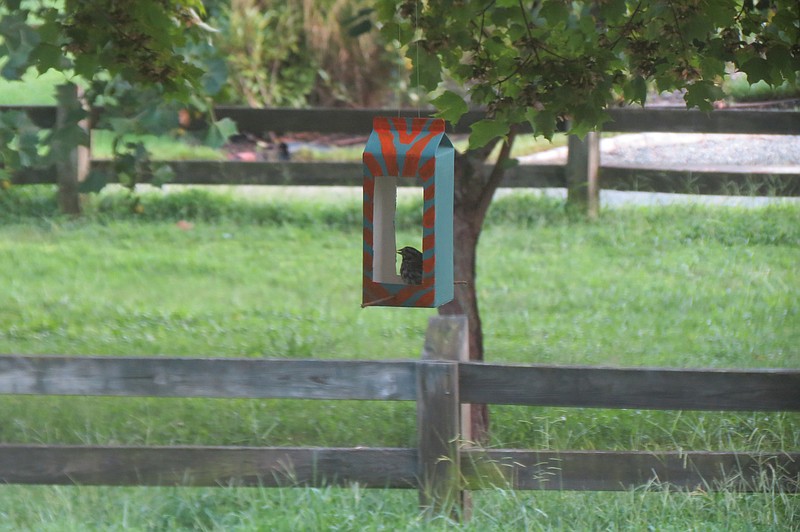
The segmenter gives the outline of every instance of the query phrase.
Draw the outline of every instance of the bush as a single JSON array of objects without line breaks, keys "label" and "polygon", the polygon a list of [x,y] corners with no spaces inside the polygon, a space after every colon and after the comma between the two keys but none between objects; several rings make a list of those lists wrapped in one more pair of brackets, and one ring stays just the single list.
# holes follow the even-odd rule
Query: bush
[{"label": "bush", "polygon": [[0,222],[12,222],[22,218],[50,218],[58,215],[57,190],[54,185],[31,185],[29,186],[13,186],[5,190],[0,188]]}]

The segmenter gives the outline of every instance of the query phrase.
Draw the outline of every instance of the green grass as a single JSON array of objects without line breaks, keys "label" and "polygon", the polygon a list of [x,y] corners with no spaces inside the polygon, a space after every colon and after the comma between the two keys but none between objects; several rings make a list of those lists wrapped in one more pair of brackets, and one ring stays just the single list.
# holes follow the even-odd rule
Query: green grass
[{"label": "green grass", "polygon": [[[186,160],[225,160],[225,153],[221,150],[202,145],[199,141],[187,138],[183,139],[167,135],[160,136],[154,135],[126,135],[123,142],[142,142],[151,155],[152,160],[167,160],[171,161]],[[92,135],[92,157],[96,159],[110,159],[113,154],[112,148],[113,132],[105,130],[93,130]]]},{"label": "green grass", "polygon": [[[14,187],[0,196],[0,353],[321,358],[418,358],[430,309],[360,309],[360,204],[354,201],[245,201],[200,190],[143,195],[144,214],[132,215],[123,194],[107,192],[91,202],[82,221],[57,217],[50,187]],[[494,203],[479,249],[479,286],[488,361],[497,362],[689,367],[800,367],[800,207],[788,204],[755,209],[699,207],[631,208],[605,211],[598,224],[571,220],[558,202],[516,194]],[[342,401],[155,399],[0,396],[0,442],[123,444],[222,444],[239,445],[414,446],[414,405],[410,403]],[[235,489],[38,487],[0,486],[0,529],[70,530],[147,529],[270,530],[377,529],[420,530],[453,528],[444,521],[426,525],[415,511],[416,492],[348,489],[284,490]],[[785,494],[671,493],[656,485],[618,494],[487,491],[476,494],[477,514],[467,530],[628,529],[789,530],[800,514],[798,497]],[[776,451],[800,449],[800,415],[789,413],[658,412],[492,406],[492,445],[549,449],[600,449]],[[402,238],[411,238],[414,212],[402,203],[398,223]],[[195,224],[189,231],[175,225],[182,218]]]},{"label": "green grass", "polygon": [[780,85],[772,86],[761,80],[751,85],[744,74],[729,77],[724,84],[724,89],[734,101],[745,102],[753,102],[762,101],[800,98],[800,89],[797,85],[786,82]]},{"label": "green grass", "polygon": [[25,487],[1,488],[4,496],[0,501],[0,530],[72,531],[97,530],[198,530],[283,532],[333,530],[353,531],[374,530],[412,531],[463,530],[478,532],[490,530],[572,530],[749,531],[796,530],[800,512],[795,496],[782,493],[746,494],[693,492],[675,493],[655,485],[623,493],[521,492],[494,490],[474,492],[475,512],[468,525],[460,526],[442,518],[427,523],[414,509],[418,495],[413,491],[365,490],[356,486],[345,489],[287,489],[225,488],[210,489],[166,488]]}]

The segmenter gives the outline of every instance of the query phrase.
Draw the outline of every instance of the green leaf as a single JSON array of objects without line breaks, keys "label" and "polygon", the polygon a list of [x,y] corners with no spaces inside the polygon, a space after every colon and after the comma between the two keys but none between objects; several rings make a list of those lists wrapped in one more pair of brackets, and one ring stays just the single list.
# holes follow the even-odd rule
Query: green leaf
[{"label": "green leaf", "polygon": [[238,133],[238,127],[235,121],[229,118],[224,118],[215,122],[215,123],[221,134],[227,138],[234,135]]},{"label": "green leaf", "polygon": [[545,18],[550,26],[554,27],[561,23],[566,23],[569,15],[569,11],[568,4],[562,0],[546,0],[539,13],[539,15]]},{"label": "green leaf", "polygon": [[765,59],[758,57],[754,57],[749,60],[740,66],[740,70],[746,73],[749,84],[754,84],[761,80],[772,83],[771,68],[769,62]]},{"label": "green leaf", "polygon": [[520,165],[519,159],[515,158],[509,158],[504,161],[503,160],[501,165],[504,170],[508,170],[516,167]]},{"label": "green leaf", "polygon": [[642,76],[636,76],[626,82],[623,88],[623,92],[625,99],[629,102],[635,102],[643,104],[645,103],[647,95],[647,84],[645,80]]},{"label": "green leaf", "polygon": [[471,125],[471,133],[469,139],[469,149],[476,149],[484,146],[496,138],[503,137],[509,132],[510,126],[507,122],[490,119],[483,119]]},{"label": "green leaf", "polygon": [[537,111],[531,108],[527,110],[526,117],[532,128],[535,135],[540,135],[549,140],[552,140],[556,127],[556,116],[554,113],[545,110]]},{"label": "green leaf", "polygon": [[442,118],[453,124],[457,123],[461,116],[468,111],[468,106],[461,96],[452,91],[448,90],[441,95],[431,101],[438,110],[437,116]]},{"label": "green leaf", "polygon": [[3,42],[2,55],[8,56],[0,73],[5,78],[11,80],[19,79],[26,70],[31,66],[30,59],[30,53],[40,44],[40,36],[27,22],[28,10],[19,10],[13,13],[0,17],[0,37]]},{"label": "green leaf", "polygon": [[[793,59],[791,52],[786,46],[776,46],[769,50],[766,55],[767,61],[772,68],[773,75],[778,78],[782,76],[786,78],[790,83],[794,83],[796,74],[792,63]],[[773,82],[774,85],[779,84],[781,80],[776,78]]]},{"label": "green leaf", "polygon": [[688,107],[696,107],[704,111],[709,111],[713,110],[713,102],[724,98],[724,91],[712,82],[703,80],[694,83],[689,86],[684,97]]},{"label": "green leaf", "polygon": [[605,20],[614,21],[624,18],[627,10],[627,6],[625,0],[609,0],[604,2],[598,3],[601,15],[603,16]]},{"label": "green leaf", "polygon": [[207,61],[205,71],[201,78],[202,85],[205,92],[212,96],[216,95],[224,88],[227,82],[229,73],[226,60],[220,56]]},{"label": "green leaf", "polygon": [[43,74],[52,68],[55,70],[63,70],[65,58],[63,52],[59,47],[52,45],[42,43],[31,53],[31,59],[36,63],[36,67],[39,74]]},{"label": "green leaf", "polygon": [[86,79],[92,79],[99,66],[99,58],[93,54],[81,54],[76,57],[74,63],[74,69],[76,74]]},{"label": "green leaf", "polygon": [[389,42],[396,39],[402,46],[408,43],[414,38],[414,32],[412,27],[407,24],[399,24],[392,21],[387,22],[381,27],[380,32],[384,38]]},{"label": "green leaf", "polygon": [[420,87],[429,92],[435,90],[441,80],[442,66],[438,57],[436,54],[427,52],[420,43],[410,45],[406,55],[412,62],[413,67],[410,78],[410,86],[416,88]]},{"label": "green leaf", "polygon": [[229,118],[225,118],[215,122],[210,126],[205,140],[205,144],[211,147],[216,148],[222,147],[227,141],[229,137],[237,133],[238,129],[235,122]]}]

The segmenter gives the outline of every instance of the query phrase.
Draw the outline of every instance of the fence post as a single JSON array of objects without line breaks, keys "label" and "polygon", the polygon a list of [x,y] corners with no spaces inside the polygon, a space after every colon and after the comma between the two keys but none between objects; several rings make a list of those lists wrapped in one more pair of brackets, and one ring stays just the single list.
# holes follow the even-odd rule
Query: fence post
[{"label": "fence post", "polygon": [[599,133],[594,131],[586,134],[583,140],[573,134],[568,137],[568,158],[566,168],[566,178],[568,190],[567,202],[569,206],[585,213],[590,219],[595,219],[599,216],[600,198],[599,174],[600,158]]},{"label": "fence post", "polygon": [[[76,146],[58,157],[55,166],[57,176],[58,190],[57,196],[59,208],[63,214],[79,215],[81,211],[79,185],[88,175],[90,160],[90,149],[85,146]],[[56,120],[55,129],[60,130],[66,127],[76,114],[83,113],[80,90],[76,85],[69,83],[58,86],[58,103],[56,109]],[[88,120],[80,120],[78,127],[88,130]],[[59,144],[64,141],[60,139],[53,142]]]},{"label": "fence post", "polygon": [[469,495],[461,489],[461,475],[459,445],[465,437],[461,429],[470,425],[464,423],[459,399],[458,362],[468,358],[467,318],[463,316],[433,316],[429,321],[423,352],[417,375],[418,394],[417,403],[418,471],[420,482],[420,507],[431,516],[446,513],[457,519],[468,519],[470,511]]}]

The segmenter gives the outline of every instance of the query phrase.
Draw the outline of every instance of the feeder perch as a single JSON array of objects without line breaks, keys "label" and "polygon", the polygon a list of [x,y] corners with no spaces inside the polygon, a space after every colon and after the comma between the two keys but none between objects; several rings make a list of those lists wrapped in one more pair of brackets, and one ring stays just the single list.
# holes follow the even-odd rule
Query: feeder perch
[{"label": "feeder perch", "polygon": [[[445,133],[445,122],[440,119],[375,117],[373,121],[373,129],[363,154],[363,306],[424,307],[439,307],[454,298],[453,249],[454,148]],[[405,178],[421,183],[423,196],[422,232],[422,248],[423,264],[422,283],[418,285],[407,285],[397,273],[399,258],[397,252],[395,221],[398,183]]]}]

